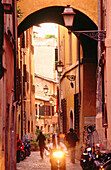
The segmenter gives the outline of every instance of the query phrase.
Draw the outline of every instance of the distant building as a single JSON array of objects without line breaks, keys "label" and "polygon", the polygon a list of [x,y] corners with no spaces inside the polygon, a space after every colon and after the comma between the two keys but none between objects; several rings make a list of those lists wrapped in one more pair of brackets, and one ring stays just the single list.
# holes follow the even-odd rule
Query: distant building
[{"label": "distant building", "polygon": [[56,38],[35,38],[34,41],[34,63],[35,73],[39,75],[44,75],[42,76],[47,77],[53,79],[57,80],[56,79],[56,75],[57,77],[56,73],[57,73],[55,69],[55,50],[57,46],[57,42]]},{"label": "distant building", "polygon": [[[44,133],[51,134],[54,132],[56,132],[58,127],[58,122],[57,103],[57,73],[55,69],[55,51],[57,48],[57,42],[55,38],[47,38],[49,39],[43,38],[35,38],[34,43],[34,55],[35,63],[34,61],[35,67],[35,112],[36,124],[36,128],[43,130]],[[44,93],[44,89],[43,91],[45,85],[47,85],[48,89],[48,93],[46,94]]]},{"label": "distant building", "polygon": [[[58,128],[58,121],[57,104],[57,82],[51,79],[46,78],[42,76],[41,77],[36,74],[35,75],[35,122],[36,128],[43,130],[44,133],[51,134],[54,132],[56,132]],[[46,84],[48,88],[48,92],[49,93],[45,94],[43,89]]]}]

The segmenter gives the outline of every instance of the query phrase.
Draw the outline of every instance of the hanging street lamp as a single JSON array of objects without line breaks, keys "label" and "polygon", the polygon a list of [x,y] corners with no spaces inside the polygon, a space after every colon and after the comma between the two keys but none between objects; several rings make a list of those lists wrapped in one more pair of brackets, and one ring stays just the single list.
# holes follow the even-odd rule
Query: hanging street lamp
[{"label": "hanging street lamp", "polygon": [[51,97],[49,100],[50,105],[51,104],[53,103],[53,99]]},{"label": "hanging street lamp", "polygon": [[43,89],[45,94],[45,96],[48,92],[48,86],[46,84]]},{"label": "hanging street lamp", "polygon": [[63,71],[63,66],[64,66],[62,61],[60,59],[59,62],[57,64],[57,70],[59,77],[59,108],[58,117],[58,121],[59,133],[63,132],[62,131],[61,122],[60,114],[61,116],[61,89],[60,78],[61,74]]},{"label": "hanging street lamp", "polygon": [[74,19],[76,14],[73,9],[73,8],[69,6],[71,5],[67,5],[67,7],[65,7],[63,13],[62,14],[65,26],[70,29],[73,25]]},{"label": "hanging street lamp", "polygon": [[69,28],[68,29],[69,43],[69,65],[72,65],[72,36],[71,29],[73,26],[74,19],[76,14],[73,9],[74,8],[70,7],[70,5],[67,5],[67,7],[65,7],[63,13],[62,14],[64,22],[65,27]]},{"label": "hanging street lamp", "polygon": [[59,62],[57,64],[57,71],[60,75],[63,71],[63,66],[64,66],[62,61],[60,59]]}]

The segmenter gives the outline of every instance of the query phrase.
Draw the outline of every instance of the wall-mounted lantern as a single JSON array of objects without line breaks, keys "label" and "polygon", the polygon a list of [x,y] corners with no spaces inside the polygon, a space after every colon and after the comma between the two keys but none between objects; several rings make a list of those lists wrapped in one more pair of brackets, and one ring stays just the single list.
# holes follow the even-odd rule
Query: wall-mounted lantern
[{"label": "wall-mounted lantern", "polygon": [[74,18],[76,14],[73,9],[73,8],[69,6],[71,5],[67,5],[67,7],[65,7],[63,13],[62,13],[64,21],[64,23],[67,28],[71,28],[73,26]]}]

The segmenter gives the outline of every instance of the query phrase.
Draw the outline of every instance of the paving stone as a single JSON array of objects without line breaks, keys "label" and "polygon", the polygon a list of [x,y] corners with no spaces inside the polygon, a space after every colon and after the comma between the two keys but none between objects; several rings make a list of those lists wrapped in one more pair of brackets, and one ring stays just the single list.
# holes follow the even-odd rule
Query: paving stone
[{"label": "paving stone", "polygon": [[[48,170],[52,169],[51,168],[50,161],[49,162],[49,157],[46,156],[45,155],[43,160],[41,159],[39,151],[35,152],[31,152],[31,155],[30,156],[25,158],[24,160],[19,163],[17,163],[16,168],[16,170],[26,170],[24,169],[29,170],[45,170],[43,169]],[[81,166],[80,165],[79,161],[76,160],[76,163],[74,164],[71,163],[69,158],[67,155],[66,160],[66,170],[82,170]]]}]

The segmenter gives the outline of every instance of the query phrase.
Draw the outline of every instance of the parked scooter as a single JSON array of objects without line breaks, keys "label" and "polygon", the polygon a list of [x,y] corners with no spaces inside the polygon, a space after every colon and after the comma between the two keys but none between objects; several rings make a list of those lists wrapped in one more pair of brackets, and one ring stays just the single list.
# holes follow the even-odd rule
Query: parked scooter
[{"label": "parked scooter", "polygon": [[21,138],[20,140],[18,133],[17,136],[17,148],[16,152],[17,154],[16,159],[18,160],[16,160],[18,164],[20,161],[20,150],[22,149],[20,149],[22,145],[22,143]]},{"label": "parked scooter", "polygon": [[104,164],[99,167],[99,170],[111,170],[111,159],[109,160],[104,163]]},{"label": "parked scooter", "polygon": [[83,154],[81,156],[80,164],[83,169],[84,170],[89,170],[93,169],[93,164],[95,156],[94,155],[92,151],[92,149],[93,148],[89,147],[85,149],[85,153],[84,151]]},{"label": "parked scooter", "polygon": [[82,154],[80,163],[83,169],[84,170],[108,170],[107,168],[109,168],[110,170],[111,166],[111,152],[108,152],[104,150],[105,151],[101,150],[101,148],[102,144],[97,144],[93,145],[92,149],[90,148],[86,148],[85,152]]},{"label": "parked scooter", "polygon": [[30,139],[29,140],[28,135],[24,135],[22,138],[23,146],[24,144],[25,155],[28,156],[31,154],[31,150]]},{"label": "parked scooter", "polygon": [[24,147],[23,144],[20,148],[20,161],[23,161],[24,160],[26,156],[25,153]]},{"label": "parked scooter", "polygon": [[16,158],[16,162],[19,163],[20,161],[20,148],[17,148],[16,152],[17,154]]},{"label": "parked scooter", "polygon": [[29,156],[31,153],[31,149],[30,140],[28,140],[24,142],[24,147],[26,156]]},{"label": "parked scooter", "polygon": [[[105,152],[102,151],[98,154],[100,155],[96,155],[93,166],[94,170],[101,170],[101,166],[102,167],[106,167],[110,165],[111,163],[111,153],[108,153],[104,151]],[[103,170],[104,170],[104,168],[102,169]]]}]

